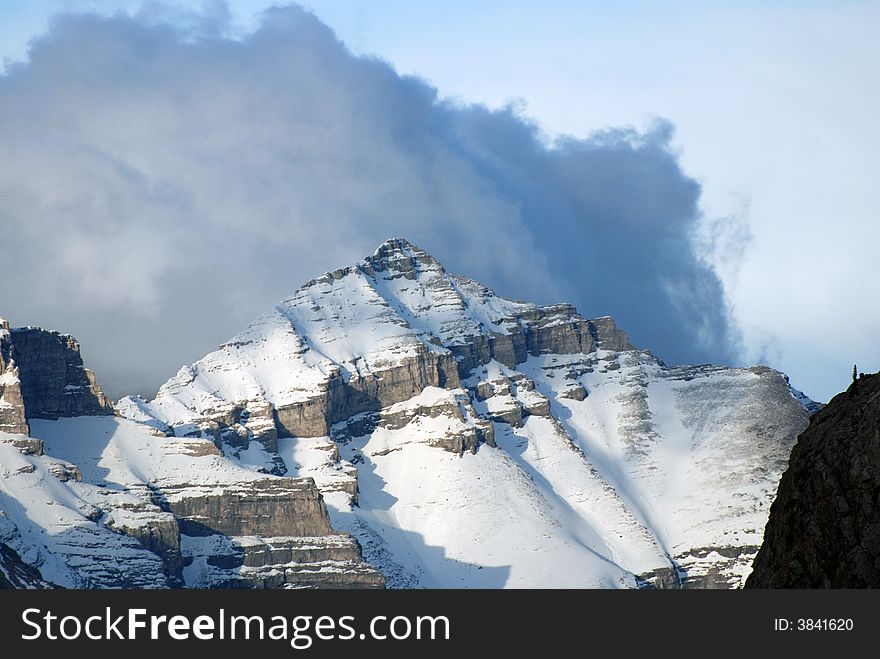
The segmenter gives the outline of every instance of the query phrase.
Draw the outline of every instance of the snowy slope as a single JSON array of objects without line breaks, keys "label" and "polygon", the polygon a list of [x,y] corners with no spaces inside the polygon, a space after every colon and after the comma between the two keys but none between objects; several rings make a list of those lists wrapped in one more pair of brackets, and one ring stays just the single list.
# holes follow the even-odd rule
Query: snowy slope
[{"label": "snowy slope", "polygon": [[113,587],[160,588],[168,586],[161,558],[146,549],[136,540],[112,529],[134,516],[162,516],[158,509],[149,509],[141,499],[126,493],[100,488],[77,481],[77,469],[69,463],[19,448],[22,444],[35,445],[34,439],[0,432],[0,542],[12,548],[27,563],[39,569],[44,580],[63,587]]},{"label": "snowy slope", "polygon": [[261,473],[246,469],[220,455],[212,442],[202,439],[165,437],[151,432],[150,428],[127,419],[116,417],[77,417],[60,419],[56,421],[38,420],[33,421],[32,435],[43,440],[46,453],[77,465],[81,470],[84,481],[106,487],[141,492],[157,487],[171,490],[184,485],[193,491],[202,490],[208,492],[220,486],[243,484],[264,477]]},{"label": "snowy slope", "polygon": [[[568,305],[545,307],[505,300],[478,283],[448,274],[434,258],[403,240],[391,240],[361,263],[314,279],[226,344],[169,380],[152,402],[129,397],[117,409],[135,425],[174,434],[166,440],[214,441],[241,468],[312,477],[324,494],[334,525],[358,536],[366,558],[383,571],[392,587],[632,587],[638,585],[723,587],[740,585],[760,541],[769,506],[790,449],[809,414],[783,375],[766,368],[666,367],[646,351],[635,350],[609,317],[587,321]],[[121,472],[138,455],[120,457]]]},{"label": "snowy slope", "polygon": [[[499,447],[481,446],[477,452],[458,454],[429,446],[435,439],[465,433],[470,419],[455,416],[456,399],[467,394],[462,390],[446,392],[432,388],[412,400],[388,409],[390,417],[406,406],[422,410],[431,405],[439,414],[415,414],[402,428],[377,426],[371,433],[339,442],[342,457],[357,465],[360,495],[356,508],[340,496],[327,497],[336,524],[359,535],[370,559],[392,576],[392,585],[431,587],[603,587],[636,586],[634,577],[621,559],[632,559],[629,564],[646,568],[665,563],[660,551],[571,444],[543,419],[531,418],[523,430],[524,441],[511,434],[499,440]],[[616,537],[605,537],[605,528],[627,532],[633,547],[623,547]],[[591,502],[611,512],[608,528],[589,510]],[[525,453],[518,444],[528,444],[533,439]],[[568,488],[556,493],[554,484]],[[292,444],[310,440],[290,439]]]},{"label": "snowy slope", "polygon": [[[751,560],[761,542],[764,525],[794,438],[806,425],[807,414],[781,374],[766,368],[734,369],[715,367],[664,368],[649,354],[636,352],[608,353],[601,351],[586,359],[537,358],[521,366],[549,398],[554,415],[560,419],[576,443],[624,497],[635,516],[648,526],[662,547],[694,579],[722,568],[726,574],[711,578],[738,586],[750,570]],[[584,401],[560,396],[575,381],[590,393]],[[588,370],[572,380],[559,375]]]},{"label": "snowy slope", "polygon": [[[47,546],[56,563],[79,557],[68,574],[57,577],[61,570],[46,560],[30,561],[59,585],[155,587],[183,586],[199,587],[259,585],[271,582],[283,587],[288,580],[305,586],[316,581],[309,573],[301,579],[301,572],[321,573],[322,582],[346,586],[351,580],[375,587],[374,570],[363,564],[351,539],[321,525],[322,505],[311,482],[295,486],[306,493],[300,498],[288,488],[276,487],[292,481],[270,476],[252,463],[267,459],[261,445],[253,445],[238,458],[223,456],[210,439],[167,437],[150,425],[118,417],[79,417],[33,421],[32,432],[41,449],[55,458],[39,458],[49,464],[77,465],[76,476],[83,482],[66,484],[78,499],[53,486],[48,511],[40,505],[41,495],[9,487],[10,503],[0,502],[0,509],[15,510],[14,500],[28,507],[14,521],[21,533],[17,543],[4,541],[15,549],[37,542],[35,534],[55,536],[77,513],[59,510],[62,505],[88,515],[94,511],[85,504],[104,499],[98,523],[87,529],[88,533],[111,532],[110,539],[99,540],[110,548],[115,543],[140,550],[134,559],[119,551],[97,555],[95,542],[84,543],[81,532],[64,547]],[[294,509],[313,518],[308,524],[321,537],[303,537],[294,523],[273,519]],[[108,574],[104,581],[97,581],[87,572],[116,554],[122,556],[121,574]],[[258,555],[273,544],[296,549],[279,563],[242,556],[250,550]],[[192,519],[216,522],[216,526],[248,530],[209,535],[211,542],[196,538],[205,532],[192,526]],[[22,459],[11,452],[0,456],[0,463],[8,469]],[[244,563],[258,561],[257,567]],[[210,517],[225,514],[231,518]]]}]

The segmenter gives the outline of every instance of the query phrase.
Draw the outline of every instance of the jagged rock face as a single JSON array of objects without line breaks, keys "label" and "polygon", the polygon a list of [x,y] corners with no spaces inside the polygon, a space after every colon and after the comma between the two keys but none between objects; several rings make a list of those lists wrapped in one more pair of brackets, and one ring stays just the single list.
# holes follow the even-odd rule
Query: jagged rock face
[{"label": "jagged rock face", "polygon": [[151,502],[136,500],[114,501],[117,497],[110,493],[103,502],[97,502],[104,514],[101,520],[106,528],[133,538],[139,542],[143,548],[158,556],[162,562],[169,587],[178,587],[184,585],[182,573],[183,565],[180,544],[180,526],[177,517]]},{"label": "jagged rock face", "polygon": [[880,374],[861,376],[846,392],[838,395],[812,417],[808,428],[797,440],[771,509],[761,548],[754,562],[754,569],[745,586],[752,588],[880,588],[880,432]]},{"label": "jagged rock face", "polygon": [[[391,586],[728,587],[741,586],[760,541],[772,497],[796,434],[806,426],[811,403],[792,389],[783,375],[766,368],[667,367],[649,352],[637,350],[611,318],[584,319],[568,304],[541,306],[503,299],[479,283],[447,273],[430,255],[403,240],[390,240],[362,262],[312,280],[222,347],[168,380],[154,400],[125,399],[117,406],[121,414],[170,436],[208,439],[226,456],[261,472],[312,478],[323,495],[333,525],[357,536],[368,560],[381,568]],[[225,548],[212,565],[193,558],[192,569],[211,583],[223,580],[211,571],[240,552]],[[257,439],[272,434],[266,410],[271,408],[276,434],[270,442]]]},{"label": "jagged rock face", "polygon": [[[99,387],[92,372],[84,367],[78,343],[71,336],[32,327],[11,329],[4,320],[0,334],[0,386],[0,401],[5,401],[17,410],[17,414],[25,419],[54,419],[71,416],[113,414],[113,408]],[[17,428],[0,416],[0,427],[8,432],[27,432],[27,428],[20,422]],[[0,415],[3,414],[4,405],[0,405]]]},{"label": "jagged rock face", "polygon": [[16,449],[24,455],[31,455],[40,456],[44,455],[44,441],[18,434],[5,433],[0,433],[0,444],[9,445]]},{"label": "jagged rock face", "polygon": [[24,403],[20,388],[17,369],[13,368],[7,370],[0,378],[2,378],[2,384],[0,384],[0,431],[21,434],[29,434],[29,428],[24,409]]}]

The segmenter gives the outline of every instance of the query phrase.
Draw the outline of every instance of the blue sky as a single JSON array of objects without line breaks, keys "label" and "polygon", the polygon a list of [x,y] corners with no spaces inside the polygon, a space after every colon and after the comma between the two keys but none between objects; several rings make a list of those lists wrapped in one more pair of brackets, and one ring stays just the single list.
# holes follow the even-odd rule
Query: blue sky
[{"label": "blue sky", "polygon": [[[699,205],[706,218],[704,240],[716,247],[705,253],[720,276],[735,322],[742,334],[742,362],[764,361],[790,374],[795,385],[821,400],[846,386],[853,361],[866,371],[880,370],[880,306],[873,302],[880,290],[880,272],[875,255],[880,239],[877,204],[880,98],[880,41],[876,37],[880,6],[867,2],[654,3],[642,2],[430,2],[383,0],[370,2],[316,1],[304,2],[354,53],[376,55],[390,62],[400,73],[417,75],[436,87],[440,96],[499,108],[511,103],[539,126],[547,141],[565,133],[580,138],[611,126],[649,127],[656,116],[668,119],[675,127],[674,145],[685,173],[703,185]],[[193,18],[169,3],[114,2],[23,2],[0,0],[0,55],[9,60],[26,59],[29,40],[47,29],[50,15],[59,8],[88,10],[106,14],[121,11],[185,22]],[[255,16],[271,2],[226,2],[237,35],[255,27]],[[208,3],[194,13],[224,12],[222,3]]]}]

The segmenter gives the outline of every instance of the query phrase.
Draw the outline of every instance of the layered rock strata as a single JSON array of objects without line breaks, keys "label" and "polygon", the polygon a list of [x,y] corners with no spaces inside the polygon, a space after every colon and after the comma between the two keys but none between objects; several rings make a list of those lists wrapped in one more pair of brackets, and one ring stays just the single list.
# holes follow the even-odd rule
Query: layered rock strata
[{"label": "layered rock strata", "polygon": [[10,328],[7,321],[0,319],[0,429],[27,434],[27,421],[31,419],[56,419],[60,417],[114,414],[113,406],[100,389],[92,372],[84,367],[78,342],[71,336],[34,327]]}]

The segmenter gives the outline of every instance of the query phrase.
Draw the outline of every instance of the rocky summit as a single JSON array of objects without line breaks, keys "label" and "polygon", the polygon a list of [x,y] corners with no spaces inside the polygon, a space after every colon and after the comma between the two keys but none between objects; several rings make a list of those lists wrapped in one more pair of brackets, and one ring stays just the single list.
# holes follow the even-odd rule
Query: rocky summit
[{"label": "rocky summit", "polygon": [[846,392],[839,394],[811,419],[809,426],[800,436],[792,452],[789,466],[781,480],[777,497],[772,506],[762,545],[754,564],[754,569],[745,586],[752,588],[880,588],[880,374],[859,376]]}]

